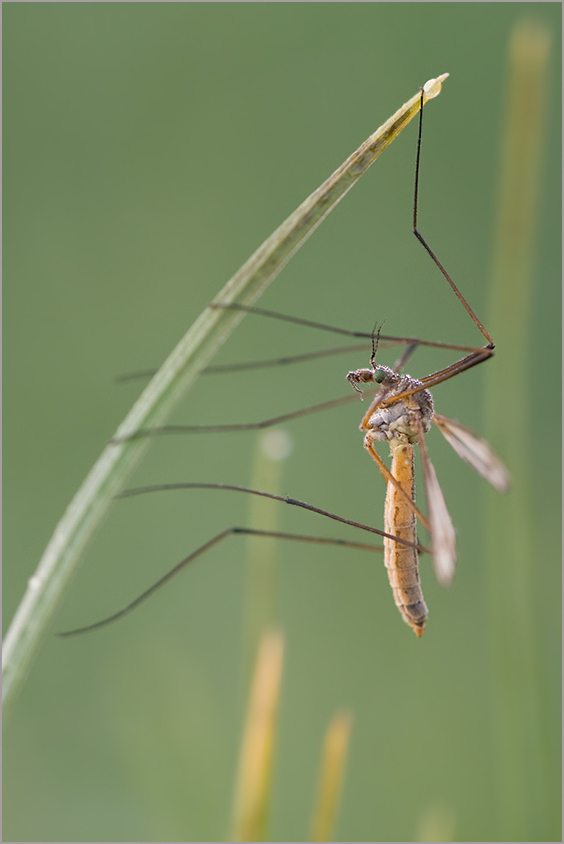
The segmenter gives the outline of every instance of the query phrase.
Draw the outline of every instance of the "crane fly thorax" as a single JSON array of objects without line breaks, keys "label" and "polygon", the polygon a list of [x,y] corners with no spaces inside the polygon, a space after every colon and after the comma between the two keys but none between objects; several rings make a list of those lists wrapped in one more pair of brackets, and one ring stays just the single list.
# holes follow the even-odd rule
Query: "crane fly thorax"
[{"label": "crane fly thorax", "polygon": [[385,371],[381,384],[381,398],[385,405],[377,407],[367,422],[367,427],[372,441],[388,440],[413,444],[418,442],[421,427],[425,433],[429,431],[434,413],[432,394],[426,389],[401,398],[394,402],[393,397],[422,386],[422,382],[412,378],[408,375],[401,375],[384,367],[379,367],[380,371]]}]

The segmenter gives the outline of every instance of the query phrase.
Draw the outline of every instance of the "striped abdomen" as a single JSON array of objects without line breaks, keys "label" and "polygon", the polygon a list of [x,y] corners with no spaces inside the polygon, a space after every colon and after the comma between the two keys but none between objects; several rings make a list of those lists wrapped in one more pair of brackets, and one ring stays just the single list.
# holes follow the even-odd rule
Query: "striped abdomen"
[{"label": "striped abdomen", "polygon": [[[421,589],[418,565],[418,554],[417,549],[405,546],[385,537],[384,542],[385,554],[384,558],[396,605],[405,621],[412,627],[419,638],[423,633],[428,612]],[[385,532],[417,544],[416,516],[393,485],[388,482],[385,506]],[[414,500],[414,445],[392,438],[390,445],[392,460],[391,473],[412,500]]]}]

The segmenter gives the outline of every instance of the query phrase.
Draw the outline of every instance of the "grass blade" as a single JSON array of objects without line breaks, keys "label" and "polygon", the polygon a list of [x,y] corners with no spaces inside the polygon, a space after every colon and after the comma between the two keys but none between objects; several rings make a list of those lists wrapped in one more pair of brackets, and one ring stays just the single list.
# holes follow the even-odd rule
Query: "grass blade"
[{"label": "grass blade", "polygon": [[330,723],[326,733],[323,752],[317,798],[313,816],[310,841],[320,842],[334,840],[334,830],[337,813],[339,807],[352,722],[352,717],[347,711],[336,714]]},{"label": "grass blade", "polygon": [[260,644],[251,690],[238,767],[234,804],[234,819],[233,830],[230,840],[239,841],[258,841],[265,840],[271,793],[272,771],[283,654],[283,638],[281,633],[265,633]]},{"label": "grass blade", "polygon": [[499,815],[498,840],[552,840],[550,813],[549,749],[543,723],[543,684],[540,674],[543,660],[538,641],[538,620],[535,616],[536,591],[535,584],[541,538],[535,535],[533,490],[534,480],[530,457],[539,424],[532,419],[532,401],[519,401],[519,413],[507,413],[533,376],[529,363],[531,354],[531,316],[534,291],[534,270],[542,151],[546,122],[546,75],[549,51],[549,34],[542,26],[521,22],[512,33],[509,50],[508,101],[502,139],[502,166],[489,321],[497,343],[495,365],[488,368],[486,385],[487,435],[492,442],[504,442],[504,454],[515,478],[511,495],[494,502],[492,493],[487,498],[487,531],[489,546],[488,583],[491,618],[491,645],[494,697],[493,727],[497,783],[496,801]]}]

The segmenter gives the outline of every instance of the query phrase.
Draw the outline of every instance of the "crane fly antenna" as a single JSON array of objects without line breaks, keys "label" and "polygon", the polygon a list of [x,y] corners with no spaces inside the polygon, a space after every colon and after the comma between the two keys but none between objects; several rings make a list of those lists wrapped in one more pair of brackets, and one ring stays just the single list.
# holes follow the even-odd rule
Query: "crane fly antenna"
[{"label": "crane fly antenna", "polygon": [[375,367],[375,359],[378,348],[381,330],[386,320],[383,320],[377,328],[378,322],[375,323],[372,332],[372,353],[370,358],[370,362],[373,370]]}]

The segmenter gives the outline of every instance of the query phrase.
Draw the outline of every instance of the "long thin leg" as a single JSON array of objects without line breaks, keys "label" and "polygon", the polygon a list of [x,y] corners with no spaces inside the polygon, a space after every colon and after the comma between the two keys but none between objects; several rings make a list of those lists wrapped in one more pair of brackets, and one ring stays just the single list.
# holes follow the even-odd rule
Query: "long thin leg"
[{"label": "long thin leg", "polygon": [[401,372],[406,363],[409,358],[417,348],[417,344],[413,344],[408,346],[401,356],[397,359],[392,368],[394,372]]},{"label": "long thin leg", "polygon": [[[256,370],[296,364],[342,354],[353,354],[371,348],[365,344],[355,344],[346,346],[332,347],[320,350],[292,355],[286,355],[275,358],[212,365],[202,370],[201,375],[223,375],[235,372]],[[421,341],[415,338],[405,338],[399,337],[387,340],[380,335],[380,347],[387,348],[402,345],[407,346],[406,352],[393,367],[396,371],[401,369],[407,359],[419,345],[457,351],[473,351],[480,352],[479,348],[449,344],[433,343],[429,341]],[[153,369],[126,373],[116,377],[115,382],[120,384],[150,378],[156,374],[157,370]]]},{"label": "long thin leg", "polygon": [[[340,354],[351,354],[371,348],[366,344],[355,344],[346,346],[334,347],[293,355],[286,355],[276,358],[222,364],[208,366],[200,372],[204,375],[221,375],[236,372],[268,368],[296,364],[312,360],[321,359]],[[125,383],[137,380],[146,379],[155,376],[157,369],[132,372],[120,375],[115,379],[115,383]],[[398,345],[400,341],[396,342],[385,341],[381,344],[386,347]]]},{"label": "long thin leg", "polygon": [[183,425],[161,426],[145,429],[140,429],[131,434],[113,438],[111,442],[118,443],[132,439],[173,434],[200,433],[218,433],[233,432],[245,430],[259,430],[274,426],[290,420],[350,403],[359,400],[357,396],[349,393],[348,395],[322,403],[297,410],[268,419],[253,423],[209,425]]},{"label": "long thin leg", "polygon": [[224,530],[205,543],[181,561],[135,599],[126,606],[112,615],[92,624],[79,628],[58,633],[59,637],[65,638],[96,630],[118,620],[132,611],[162,587],[189,564],[208,550],[232,534],[241,534],[313,543],[317,544],[336,545],[382,553],[383,547],[343,540],[321,537],[312,537],[278,532],[266,531],[234,526]]},{"label": "long thin leg", "polygon": [[488,345],[480,349],[473,349],[469,355],[438,371],[421,379],[421,385],[401,393],[388,397],[382,390],[377,394],[364,417],[363,426],[374,410],[402,400],[414,394],[443,382],[486,360],[493,355],[494,344],[491,336],[478,318],[445,269],[420,233],[417,228],[418,214],[418,201],[423,112],[423,88],[421,94],[421,103],[416,160],[413,213],[413,233],[424,247],[442,274],[465,309],[488,342]]},{"label": "long thin leg", "polygon": [[445,381],[473,367],[490,358],[493,353],[491,349],[485,348],[479,352],[462,359],[449,366],[421,379],[422,385],[404,392],[388,399],[384,397],[378,405],[384,407],[388,404],[422,391]]},{"label": "long thin leg", "polygon": [[414,546],[413,544],[380,530],[337,515],[296,499],[240,486],[216,483],[184,482],[143,486],[126,490],[115,497],[119,499],[160,491],[170,491],[186,489],[210,489],[245,493],[278,501],[302,508],[338,522],[390,539],[411,547],[416,547],[418,551],[429,552],[429,549],[418,544]]},{"label": "long thin leg", "polygon": [[426,387],[433,386],[446,380],[488,359],[493,356],[493,351],[486,347],[479,352],[475,353],[463,358],[444,368],[420,379]]},{"label": "long thin leg", "polygon": [[[334,347],[298,354],[281,356],[276,358],[210,366],[202,371],[207,375],[217,375],[235,372],[291,365],[314,360],[322,359],[341,354],[353,354],[366,350],[369,346],[365,343],[345,346]],[[383,344],[391,347],[399,344],[391,341]]]},{"label": "long thin leg", "polygon": [[494,346],[493,339],[476,315],[446,270],[418,230],[417,226],[418,220],[418,203],[419,181],[421,150],[424,94],[423,89],[421,89],[421,105],[419,115],[419,126],[416,161],[413,216],[413,232],[417,239],[423,246],[446,280],[455,294],[486,340],[489,348],[493,350]]},{"label": "long thin leg", "polygon": [[[270,318],[277,319],[345,336],[368,339],[372,339],[372,333],[344,329],[326,324],[251,306],[247,306],[236,303],[224,304],[210,303],[209,308],[214,309],[238,310]],[[479,351],[480,347],[429,341],[411,337],[399,337],[381,334],[379,340],[394,343],[412,344],[457,351]]]}]

